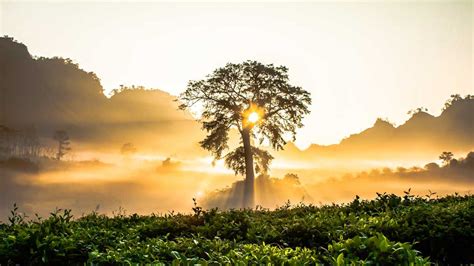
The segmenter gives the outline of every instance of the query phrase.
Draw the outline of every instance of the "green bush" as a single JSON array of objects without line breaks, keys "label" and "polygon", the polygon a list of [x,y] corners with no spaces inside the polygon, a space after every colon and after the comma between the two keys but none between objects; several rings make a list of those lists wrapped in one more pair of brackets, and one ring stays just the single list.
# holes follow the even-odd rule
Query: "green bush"
[{"label": "green bush", "polygon": [[351,203],[342,205],[310,206],[300,205],[293,207],[288,205],[275,210],[233,210],[227,211],[194,209],[194,214],[155,215],[143,216],[138,215],[109,217],[93,213],[74,220],[69,210],[58,210],[45,219],[27,220],[14,209],[8,223],[0,224],[0,265],[29,264],[85,264],[147,263],[184,265],[199,264],[205,265],[226,264],[247,265],[252,264],[300,265],[305,264],[340,264],[423,265],[432,262],[443,264],[474,263],[474,196],[461,196],[457,195],[434,199],[414,197],[407,193],[403,198],[395,195],[379,194],[376,199],[368,201],[357,198]]}]

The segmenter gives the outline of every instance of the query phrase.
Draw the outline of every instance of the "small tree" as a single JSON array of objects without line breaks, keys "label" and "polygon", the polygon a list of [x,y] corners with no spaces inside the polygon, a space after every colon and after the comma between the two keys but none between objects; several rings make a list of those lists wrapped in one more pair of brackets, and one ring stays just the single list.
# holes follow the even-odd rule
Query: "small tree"
[{"label": "small tree", "polygon": [[137,148],[131,143],[126,143],[122,145],[121,150],[121,154],[125,156],[127,156],[135,154],[137,152]]},{"label": "small tree", "polygon": [[57,130],[56,132],[55,130],[54,137],[53,135],[54,140],[58,141],[58,150],[56,154],[56,158],[57,160],[61,160],[61,159],[71,148],[69,147],[70,143],[68,133],[64,130]]},{"label": "small tree", "polygon": [[445,165],[449,164],[449,163],[453,158],[454,154],[451,152],[443,152],[439,157],[440,161],[441,159]]},{"label": "small tree", "polygon": [[[254,207],[254,171],[266,173],[270,162],[273,158],[267,151],[259,149],[252,144],[252,140],[258,136],[258,140],[261,144],[265,140],[276,150],[282,149],[286,142],[283,136],[288,133],[295,139],[296,129],[302,126],[302,117],[310,112],[308,108],[311,103],[310,93],[299,87],[289,84],[288,69],[283,66],[265,65],[255,61],[248,61],[238,64],[228,64],[224,67],[217,69],[205,79],[197,81],[190,81],[185,92],[180,95],[181,109],[187,109],[198,103],[202,107],[200,111],[202,126],[209,134],[200,143],[202,148],[210,151],[216,159],[225,159],[226,166],[234,170],[236,174],[245,174],[243,202],[243,207]],[[240,134],[241,145],[234,150],[224,154],[228,148],[229,132],[231,128],[237,129]],[[254,170],[254,158],[256,163]]]}]

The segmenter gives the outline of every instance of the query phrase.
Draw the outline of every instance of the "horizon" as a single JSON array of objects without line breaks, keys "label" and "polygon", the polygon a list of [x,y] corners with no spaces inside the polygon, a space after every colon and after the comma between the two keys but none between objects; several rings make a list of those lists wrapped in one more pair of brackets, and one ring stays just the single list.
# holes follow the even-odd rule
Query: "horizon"
[{"label": "horizon", "polygon": [[[466,95],[473,92],[472,75],[472,2],[462,1],[453,3],[382,3],[368,4],[280,3],[271,5],[243,3],[199,4],[144,3],[136,5],[129,3],[33,3],[1,2],[1,35],[9,35],[28,46],[30,53],[36,56],[58,56],[70,58],[84,69],[96,73],[100,79],[106,95],[120,84],[129,85],[141,85],[162,90],[176,96],[183,91],[188,81],[197,79],[209,73],[215,68],[228,62],[238,63],[249,58],[290,67],[290,81],[312,92],[313,103],[310,115],[304,119],[305,127],[298,130],[296,145],[303,150],[313,143],[325,145],[336,144],[350,135],[370,127],[379,116],[399,126],[410,118],[406,111],[425,106],[430,114],[438,116],[445,100],[452,94]],[[252,35],[259,46],[250,46],[240,39],[235,43],[223,45],[222,41],[215,42],[216,34],[227,34],[225,29],[231,29],[238,36]],[[197,48],[188,47],[186,32],[199,39]],[[290,36],[291,41],[274,31],[265,32],[264,28],[270,26]],[[50,26],[45,28],[39,33],[34,25],[39,25],[40,21]],[[187,56],[188,50],[200,49],[199,55]],[[236,15],[246,13],[247,20],[239,21]],[[226,22],[215,25],[213,21],[224,17]],[[78,18],[87,13],[88,20],[79,22]],[[345,31],[346,23],[351,23],[352,32]],[[264,10],[267,16],[260,19],[257,15]],[[81,32],[81,38],[75,38],[74,31]],[[372,37],[367,40],[362,38],[361,33]],[[54,18],[62,23],[46,22]],[[205,30],[211,27],[218,27],[212,32]],[[197,17],[198,12],[208,15]],[[335,74],[349,79],[336,78]],[[313,38],[309,32],[317,32]],[[86,31],[83,24],[90,25]],[[120,56],[125,56],[123,63]]]},{"label": "horizon", "polygon": [[[323,146],[328,146],[340,144],[342,140],[349,138],[350,136],[358,134],[368,129],[373,127],[378,120],[381,120],[390,123],[395,129],[403,125],[407,122],[418,112],[414,108],[403,113],[408,115],[407,119],[397,123],[393,121],[389,118],[380,116],[375,116],[372,123],[366,128],[362,128],[360,131],[350,132],[345,136],[333,143],[329,143],[325,144],[314,142],[310,142],[303,146],[298,145],[297,142],[289,141],[287,143],[293,143],[299,150],[304,151],[308,150],[312,145]],[[420,109],[419,112],[426,113],[434,117],[439,117],[444,110],[446,101],[450,99],[448,98],[434,112],[428,109]],[[158,91],[166,93],[173,97],[177,97],[180,95],[175,95],[167,91],[157,88],[146,87],[139,85],[134,84],[133,87],[129,87],[125,86],[124,88],[131,89],[143,89],[147,91]],[[103,88],[103,95],[109,99],[114,95],[112,91],[107,91]],[[12,38],[14,41],[24,45],[29,49],[28,45],[16,39],[12,36],[6,36],[4,37]],[[79,64],[72,59],[67,57],[57,56],[60,58],[71,59],[74,64]],[[41,57],[41,55],[35,55],[30,53],[33,58]],[[198,120],[198,119],[193,112],[191,114],[194,119]],[[85,71],[89,71],[90,70],[83,69],[81,65],[77,66]],[[469,94],[463,95],[457,94],[461,96],[461,97],[471,95]],[[99,80],[101,78],[98,76]],[[449,96],[456,95],[453,94]]]},{"label": "horizon", "polygon": [[[472,158],[474,147],[472,136],[473,129],[474,95],[453,95],[443,101],[445,105],[437,108],[447,110],[439,115],[414,115],[427,111],[423,108],[415,109],[406,125],[394,127],[390,122],[379,123],[353,134],[338,144],[326,146],[315,145],[303,150],[275,139],[266,138],[261,144],[258,139],[262,129],[288,126],[281,136],[288,140],[291,136],[291,126],[300,127],[298,117],[302,117],[311,105],[310,93],[301,88],[293,86],[291,80],[282,80],[288,90],[281,90],[280,95],[263,86],[256,95],[254,86],[246,87],[244,96],[233,89],[224,92],[224,102],[238,107],[239,112],[229,117],[241,117],[237,124],[227,125],[228,137],[212,139],[209,147],[202,143],[213,134],[204,136],[205,131],[192,116],[193,110],[180,108],[180,104],[193,103],[193,98],[202,90],[211,88],[215,77],[203,77],[210,80],[192,83],[185,94],[179,96],[179,103],[170,93],[159,90],[136,90],[140,87],[124,87],[108,99],[95,75],[84,71],[68,60],[31,57],[27,47],[6,36],[0,39],[0,56],[8,66],[1,74],[5,79],[1,111],[7,111],[0,128],[0,172],[8,177],[2,180],[7,204],[12,201],[19,202],[30,211],[36,210],[43,213],[54,204],[74,206],[79,210],[87,210],[99,203],[107,213],[123,204],[137,212],[146,213],[152,210],[188,210],[189,202],[183,197],[176,197],[169,188],[178,187],[182,194],[206,202],[207,206],[238,207],[238,192],[242,187],[243,172],[226,161],[232,149],[241,144],[238,125],[256,127],[250,145],[259,151],[255,161],[264,172],[258,173],[256,198],[262,206],[277,206],[287,199],[300,200],[302,196],[309,202],[344,202],[356,195],[365,197],[381,189],[398,194],[411,186],[415,193],[422,193],[427,187],[444,195],[453,192],[469,193]],[[283,98],[283,106],[301,115],[277,120],[268,117],[276,105],[272,102]],[[255,65],[272,73],[279,70],[284,77],[286,69],[253,61],[248,61],[241,64],[222,66],[228,70]],[[221,158],[212,150],[219,142],[227,154]],[[53,202],[42,192],[57,187],[59,194],[52,195]],[[195,111],[224,110],[211,105],[202,105]],[[120,193],[128,188],[130,194],[125,202]],[[258,94],[262,101],[247,102]],[[37,192],[32,202],[29,190]],[[274,145],[282,145],[283,150],[277,150]],[[217,85],[216,92],[222,91],[221,85]],[[6,211],[6,204],[0,212]]]}]

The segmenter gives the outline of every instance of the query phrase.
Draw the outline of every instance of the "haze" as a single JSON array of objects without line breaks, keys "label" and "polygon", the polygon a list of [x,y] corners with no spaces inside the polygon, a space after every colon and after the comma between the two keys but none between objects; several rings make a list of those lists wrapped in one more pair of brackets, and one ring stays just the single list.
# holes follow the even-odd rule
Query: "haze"
[{"label": "haze", "polygon": [[248,59],[288,66],[292,82],[311,92],[313,96],[312,114],[304,120],[305,125],[298,133],[296,144],[303,148],[312,143],[327,144],[339,142],[342,138],[371,126],[378,116],[400,124],[409,118],[406,111],[422,106],[427,107],[433,115],[439,115],[442,104],[453,93],[464,95],[473,92],[473,33],[473,6],[471,1],[412,2],[332,3],[196,3],[40,2],[1,1],[0,6],[0,31],[2,35],[9,35],[28,45],[31,54],[41,56],[61,56],[71,58],[86,70],[96,72],[107,93],[121,84],[129,85],[133,84],[162,89],[175,95],[183,91],[188,80],[199,79],[228,62],[238,62]]},{"label": "haze", "polygon": [[[75,215],[90,212],[100,205],[99,211],[108,214],[123,207],[130,213],[148,214],[154,212],[191,211],[194,197],[203,208],[218,207],[222,209],[261,206],[271,208],[283,205],[286,201],[325,204],[350,201],[357,195],[369,199],[384,191],[401,195],[410,188],[413,194],[470,194],[474,187],[474,140],[473,39],[473,4],[469,1],[460,2],[284,3],[223,3],[15,2],[2,1],[0,5],[0,43],[0,220],[4,222],[15,202],[25,213],[46,215],[55,208],[71,208]],[[204,107],[211,113],[207,129],[217,130],[215,135],[205,131],[197,118]],[[201,103],[201,110],[193,108],[197,95],[218,97],[209,101],[223,106]],[[233,165],[215,157],[221,147],[225,154],[233,154]],[[213,71],[220,67],[224,74],[214,79]],[[295,140],[290,138],[292,129],[299,126]],[[268,80],[277,85],[267,89]]]}]

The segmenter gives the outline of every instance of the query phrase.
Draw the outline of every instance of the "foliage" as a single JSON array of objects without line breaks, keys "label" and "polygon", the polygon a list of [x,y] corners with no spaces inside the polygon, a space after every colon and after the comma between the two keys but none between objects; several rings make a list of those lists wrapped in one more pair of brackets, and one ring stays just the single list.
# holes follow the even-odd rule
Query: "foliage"
[{"label": "foliage", "polygon": [[[237,174],[245,174],[246,180],[242,207],[254,208],[254,171],[261,173],[266,172],[273,157],[266,151],[253,147],[252,141],[256,136],[261,145],[266,140],[273,149],[281,150],[286,143],[284,136],[291,135],[295,141],[296,129],[303,126],[302,121],[303,117],[310,113],[309,107],[311,103],[310,93],[298,86],[294,86],[289,83],[288,68],[271,64],[263,64],[256,61],[246,61],[239,64],[228,63],[224,67],[219,68],[202,80],[190,81],[186,89],[179,97],[180,104],[179,108],[183,110],[190,109],[196,105],[200,105],[200,118],[203,128],[208,134],[200,143],[201,147],[211,152],[216,160],[225,158],[225,164]],[[229,145],[229,133],[233,128],[240,133],[240,145],[228,153]]]},{"label": "foliage", "polygon": [[[370,264],[393,265],[398,264],[401,262],[408,262],[411,264],[421,265],[428,264],[428,260],[420,256],[417,251],[412,249],[410,244],[397,242],[398,243],[391,242],[382,233],[376,233],[373,237],[360,236],[356,236],[352,238],[334,243],[329,245],[328,250],[332,255],[330,258],[333,263],[339,265],[344,264],[347,262],[356,262],[362,264]],[[359,259],[361,258],[366,258],[363,260]]]},{"label": "foliage", "polygon": [[146,263],[184,265],[235,264],[239,265],[258,264],[299,265],[320,263],[338,265],[348,264],[413,265],[425,265],[430,261],[442,264],[474,263],[474,196],[448,196],[441,198],[432,198],[433,193],[423,198],[412,196],[408,190],[403,197],[390,194],[379,194],[375,200],[362,200],[358,197],[350,203],[342,205],[309,206],[301,204],[294,206],[288,204],[273,211],[264,209],[219,211],[215,209],[205,210],[195,205],[193,214],[177,214],[140,216],[136,214],[126,216],[120,213],[112,217],[93,213],[74,220],[69,210],[57,210],[46,219],[37,218],[29,222],[15,207],[7,224],[0,224],[0,265],[27,264],[85,264]]},{"label": "foliage", "polygon": [[407,112],[408,115],[413,115],[424,112],[426,112],[429,110],[425,107],[417,107],[419,108],[413,109]]},{"label": "foliage", "polygon": [[442,153],[439,157],[439,159],[443,161],[446,166],[453,158],[454,154],[451,152],[442,152]]},{"label": "foliage", "polygon": [[143,86],[137,86],[133,85],[131,86],[119,85],[119,88],[112,89],[112,90],[109,95],[112,97],[116,95],[118,95],[124,92],[137,91],[143,91],[150,90]]},{"label": "foliage", "polygon": [[464,99],[460,94],[452,94],[449,99],[446,101],[442,110],[443,111],[447,110],[448,108],[457,102],[462,102],[463,100],[466,101],[474,99],[474,95],[469,95],[471,94],[465,95]]},{"label": "foliage", "polygon": [[[235,171],[236,176],[238,174],[245,175],[245,152],[243,147],[238,147],[233,151],[228,153],[225,157],[225,166]],[[274,158],[270,153],[264,150],[255,147],[251,147],[252,154],[255,160],[255,169],[256,173],[267,173],[270,163]]]},{"label": "foliage", "polygon": [[56,130],[52,138],[58,142],[58,151],[56,155],[56,159],[59,160],[71,149],[69,146],[70,144],[69,137],[68,133],[64,130]]},{"label": "foliage", "polygon": [[[254,167],[248,165],[253,163],[251,157],[256,156],[258,171],[265,172],[272,158],[268,152],[251,147],[251,138],[257,136],[261,144],[266,139],[273,149],[282,149],[286,142],[283,136],[290,133],[294,138],[297,128],[302,127],[302,118],[310,112],[308,107],[311,103],[310,93],[297,86],[289,85],[288,69],[283,66],[275,66],[271,64],[264,64],[254,61],[246,61],[239,64],[230,63],[221,68],[217,69],[205,79],[197,81],[190,81],[185,92],[180,95],[181,109],[188,109],[197,104],[201,105],[201,118],[202,126],[208,133],[205,139],[200,142],[201,147],[211,152],[216,159],[225,158],[227,166],[234,170],[236,174],[245,174],[253,180],[253,173],[245,173]],[[225,154],[228,149],[229,132],[232,127],[240,132],[242,145],[229,153]],[[259,120],[254,122],[247,119],[250,114],[258,114]]]}]

